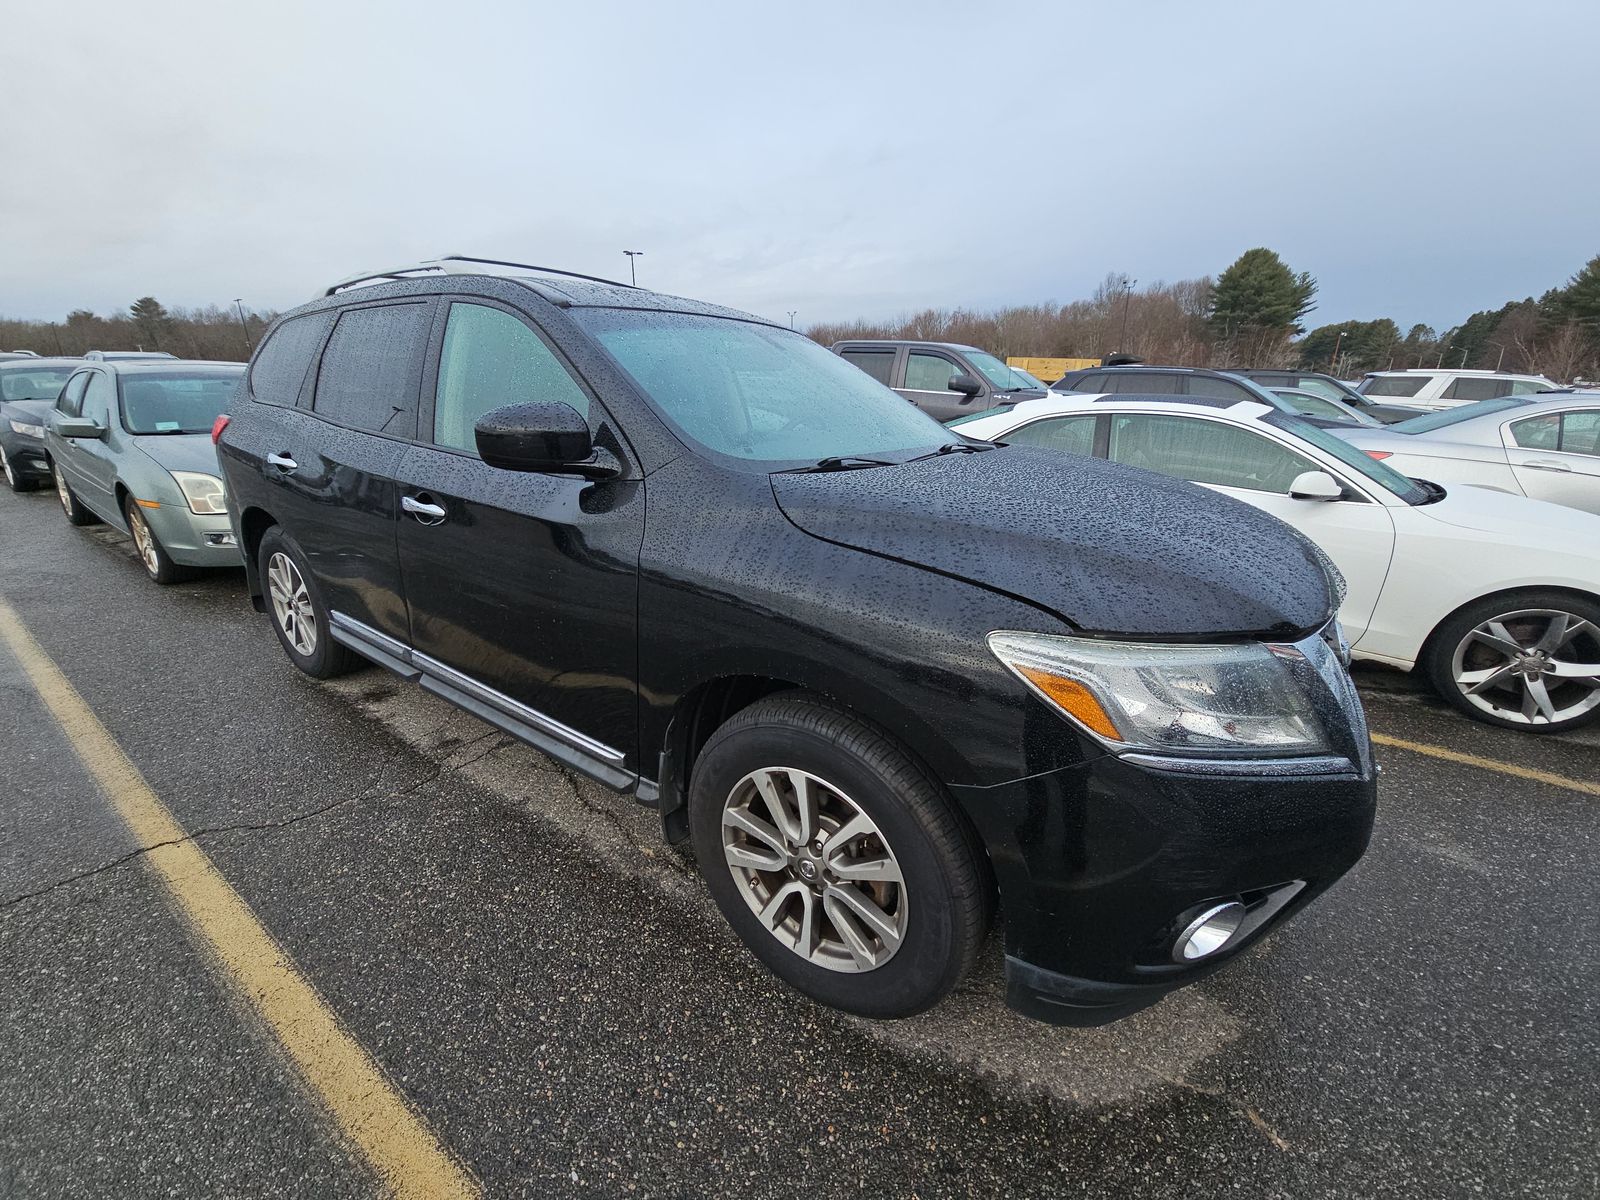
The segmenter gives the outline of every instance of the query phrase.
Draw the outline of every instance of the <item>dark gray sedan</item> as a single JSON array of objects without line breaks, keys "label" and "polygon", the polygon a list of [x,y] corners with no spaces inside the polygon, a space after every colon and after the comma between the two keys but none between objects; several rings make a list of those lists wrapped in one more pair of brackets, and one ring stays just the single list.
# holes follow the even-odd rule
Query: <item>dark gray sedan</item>
[{"label": "dark gray sedan", "polygon": [[46,415],[73,370],[82,365],[82,360],[70,357],[48,358],[18,356],[0,361],[0,471],[12,491],[29,491],[50,480],[50,474],[43,443]]}]

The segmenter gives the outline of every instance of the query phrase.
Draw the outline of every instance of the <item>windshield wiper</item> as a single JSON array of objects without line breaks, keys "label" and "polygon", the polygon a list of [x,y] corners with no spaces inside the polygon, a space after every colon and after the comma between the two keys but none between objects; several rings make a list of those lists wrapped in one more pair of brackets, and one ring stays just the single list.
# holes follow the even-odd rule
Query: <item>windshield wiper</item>
[{"label": "windshield wiper", "polygon": [[791,469],[782,473],[825,473],[897,464],[890,460],[851,455],[825,457],[811,465]]},{"label": "windshield wiper", "polygon": [[914,457],[906,461],[913,462],[954,453],[980,453],[994,448],[992,443],[955,442],[941,445],[929,452]]}]

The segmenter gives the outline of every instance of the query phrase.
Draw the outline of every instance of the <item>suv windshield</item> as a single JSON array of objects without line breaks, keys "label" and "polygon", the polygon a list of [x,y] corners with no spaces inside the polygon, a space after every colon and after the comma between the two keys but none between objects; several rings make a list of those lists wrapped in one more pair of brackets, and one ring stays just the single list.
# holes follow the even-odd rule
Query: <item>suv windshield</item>
[{"label": "suv windshield", "polygon": [[1408,477],[1372,458],[1365,452],[1323,429],[1296,418],[1273,413],[1262,418],[1264,422],[1285,430],[1331,455],[1353,471],[1395,495],[1410,505],[1425,504],[1433,498],[1427,490]]},{"label": "suv windshield", "polygon": [[242,363],[236,371],[149,373],[123,377],[121,381],[121,402],[123,425],[128,433],[136,435],[209,433],[217,416],[226,410],[244,368]]},{"label": "suv windshield", "polygon": [[644,310],[595,308],[571,310],[573,317],[613,355],[659,413],[685,440],[717,454],[773,468],[815,462],[827,458],[873,456],[963,443],[955,434],[847,361],[799,333],[730,318]]},{"label": "suv windshield", "polygon": [[1502,397],[1472,403],[1412,418],[1386,426],[1386,432],[1411,435],[1425,433],[1508,408],[1521,407],[1532,402],[1526,399],[1509,397]]},{"label": "suv windshield", "polygon": [[75,367],[37,367],[14,366],[0,369],[0,399],[7,401],[40,400],[53,400],[58,394],[62,386]]},{"label": "suv windshield", "polygon": [[966,350],[962,352],[967,359],[987,380],[995,388],[1001,390],[1014,390],[1020,388],[1031,388],[1035,385],[1022,378],[1017,372],[987,352],[976,350]]}]

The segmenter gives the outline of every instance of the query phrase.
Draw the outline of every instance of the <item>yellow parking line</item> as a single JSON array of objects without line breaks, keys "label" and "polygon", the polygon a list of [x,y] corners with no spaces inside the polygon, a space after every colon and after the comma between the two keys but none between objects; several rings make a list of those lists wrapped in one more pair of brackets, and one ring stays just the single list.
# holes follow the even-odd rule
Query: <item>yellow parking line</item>
[{"label": "yellow parking line", "polygon": [[476,1180],[448,1149],[350,1033],[205,854],[186,833],[10,606],[0,599],[0,633],[85,766],[141,846],[152,847],[145,857],[198,937],[211,952],[243,1002],[262,1018],[343,1134],[358,1148],[391,1194],[398,1197],[475,1197],[481,1192]]},{"label": "yellow parking line", "polygon": [[1428,744],[1415,742],[1373,732],[1370,737],[1375,744],[1395,747],[1416,753],[1497,772],[1592,796],[1600,796],[1600,784],[1570,778],[1554,773],[1521,766]]}]

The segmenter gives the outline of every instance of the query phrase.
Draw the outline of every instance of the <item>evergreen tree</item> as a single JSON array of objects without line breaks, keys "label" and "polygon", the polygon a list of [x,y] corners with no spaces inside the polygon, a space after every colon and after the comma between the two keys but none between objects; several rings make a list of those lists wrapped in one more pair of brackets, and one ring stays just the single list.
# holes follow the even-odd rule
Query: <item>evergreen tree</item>
[{"label": "evergreen tree", "polygon": [[144,348],[151,350],[161,350],[161,337],[170,332],[173,323],[168,313],[158,300],[151,295],[136,300],[130,307],[129,313],[143,342],[149,342]]},{"label": "evergreen tree", "polygon": [[1265,248],[1246,250],[1218,279],[1213,290],[1208,319],[1215,334],[1221,341],[1230,342],[1246,337],[1260,340],[1262,336],[1284,338],[1302,331],[1298,320],[1313,308],[1317,284],[1308,273],[1294,274],[1275,252]]}]

